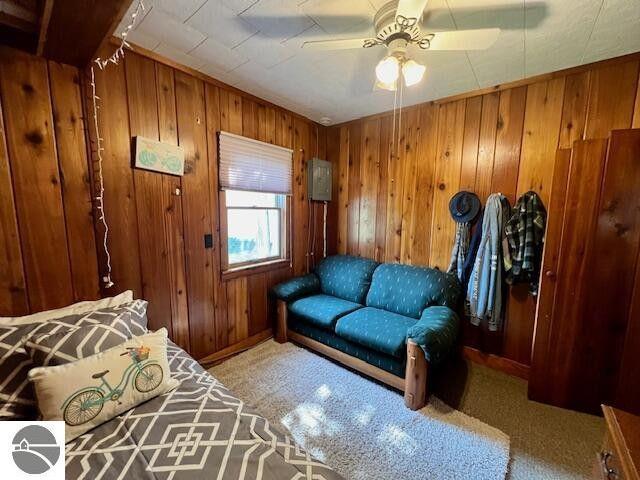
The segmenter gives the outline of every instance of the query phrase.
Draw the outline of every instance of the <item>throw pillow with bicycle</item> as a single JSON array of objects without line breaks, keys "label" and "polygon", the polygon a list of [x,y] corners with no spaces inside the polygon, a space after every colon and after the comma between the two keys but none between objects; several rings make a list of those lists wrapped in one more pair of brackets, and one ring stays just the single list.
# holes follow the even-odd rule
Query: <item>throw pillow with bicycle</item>
[{"label": "throw pillow with bicycle", "polygon": [[84,387],[71,394],[64,402],[61,408],[65,423],[71,426],[81,425],[90,421],[98,415],[106,403],[111,401],[118,402],[123,393],[130,387],[141,393],[147,393],[153,391],[162,384],[163,376],[163,369],[157,361],[149,360],[150,348],[143,346],[138,347],[128,347],[119,356],[129,356],[131,363],[127,365],[116,384],[110,384],[105,377],[109,374],[110,369],[95,373],[90,377],[99,384]]}]

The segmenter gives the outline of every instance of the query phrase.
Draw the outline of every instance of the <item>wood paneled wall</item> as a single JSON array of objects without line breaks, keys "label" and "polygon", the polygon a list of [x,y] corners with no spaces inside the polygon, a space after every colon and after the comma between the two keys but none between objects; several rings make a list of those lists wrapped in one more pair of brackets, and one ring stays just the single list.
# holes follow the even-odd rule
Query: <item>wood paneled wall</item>
[{"label": "wood paneled wall", "polygon": [[[336,178],[337,252],[373,257],[379,261],[408,263],[447,268],[454,235],[455,225],[449,214],[448,203],[453,194],[462,189],[476,192],[483,202],[490,193],[501,192],[514,204],[518,196],[531,189],[539,193],[545,205],[549,205],[557,148],[570,148],[576,139],[606,138],[611,130],[640,126],[639,54],[520,82],[510,88],[501,87],[478,94],[470,94],[402,109],[402,120],[397,122],[395,144],[392,113],[388,113],[365,118],[329,128],[328,137],[329,156],[337,166]],[[521,285],[510,289],[505,324],[498,346],[498,353],[521,364],[530,365],[536,302]],[[477,334],[468,326],[464,341],[471,346],[477,346]]]},{"label": "wood paneled wall", "polygon": [[[167,327],[172,339],[199,358],[267,335],[271,326],[267,291],[275,282],[306,271],[306,262],[322,255],[322,205],[307,204],[307,159],[326,156],[326,128],[285,110],[198,75],[129,51],[121,64],[96,73],[96,87],[100,102],[100,124],[104,150],[105,209],[110,227],[109,243],[115,287],[102,292],[99,280],[106,263],[101,246],[103,231],[91,199],[97,190],[94,174],[96,157],[87,72],[5,48],[0,48],[0,315],[21,315],[132,289],[136,296],[149,300],[149,320],[151,328]],[[220,129],[294,149],[294,192],[292,200],[293,239],[292,265],[223,279],[220,269],[216,132]],[[186,153],[185,176],[176,177],[132,168],[132,138],[138,135],[183,146]],[[314,232],[317,238],[315,256],[307,256],[307,237]],[[204,249],[204,234],[214,233],[214,249]]]}]

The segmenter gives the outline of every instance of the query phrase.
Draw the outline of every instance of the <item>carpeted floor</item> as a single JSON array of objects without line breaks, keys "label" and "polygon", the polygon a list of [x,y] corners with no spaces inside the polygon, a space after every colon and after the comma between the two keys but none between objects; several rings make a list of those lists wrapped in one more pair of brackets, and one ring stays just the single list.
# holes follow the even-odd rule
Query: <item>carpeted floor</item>
[{"label": "carpeted floor", "polygon": [[208,370],[217,378],[274,424],[289,430],[295,440],[317,458],[325,462],[350,480],[450,479],[501,480],[505,478],[509,459],[509,438],[499,430],[454,409],[432,396],[428,406],[417,412],[408,411],[400,394],[366,379],[322,357],[291,344],[280,345],[271,340]]},{"label": "carpeted floor", "polygon": [[604,435],[604,420],[599,417],[558,408],[527,400],[527,382],[473,363],[459,360],[448,362],[445,370],[437,373],[432,390],[448,405],[499,429],[510,436],[511,444],[511,460],[508,479],[565,480],[592,478],[591,470]]}]

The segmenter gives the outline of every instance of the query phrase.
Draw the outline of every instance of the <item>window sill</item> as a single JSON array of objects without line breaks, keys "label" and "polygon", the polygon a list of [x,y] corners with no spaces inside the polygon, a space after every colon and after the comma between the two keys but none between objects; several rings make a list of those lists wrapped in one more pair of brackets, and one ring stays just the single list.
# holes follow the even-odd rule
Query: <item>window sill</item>
[{"label": "window sill", "polygon": [[222,272],[222,280],[225,281],[240,277],[247,276],[254,274],[266,272],[283,268],[290,266],[290,259],[279,259],[277,260],[259,263],[233,268],[228,269]]}]

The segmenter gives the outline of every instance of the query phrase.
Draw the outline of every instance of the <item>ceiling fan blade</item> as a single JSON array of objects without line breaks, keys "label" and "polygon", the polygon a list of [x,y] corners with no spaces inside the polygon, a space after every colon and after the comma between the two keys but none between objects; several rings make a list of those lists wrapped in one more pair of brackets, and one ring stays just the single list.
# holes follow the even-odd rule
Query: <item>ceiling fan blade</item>
[{"label": "ceiling fan blade", "polygon": [[418,20],[419,22],[422,17],[423,12],[426,7],[428,0],[399,0],[398,6],[396,12],[396,19],[399,15],[408,19],[414,18]]},{"label": "ceiling fan blade", "polygon": [[358,38],[356,39],[340,39],[321,41],[307,41],[303,43],[302,48],[309,50],[333,50],[352,49],[363,48],[365,41],[370,40],[366,38]]},{"label": "ceiling fan blade", "polygon": [[464,30],[441,32],[434,32],[434,37],[430,42],[429,50],[483,50],[492,46],[497,39],[500,32],[500,28],[490,28],[486,29]]}]

